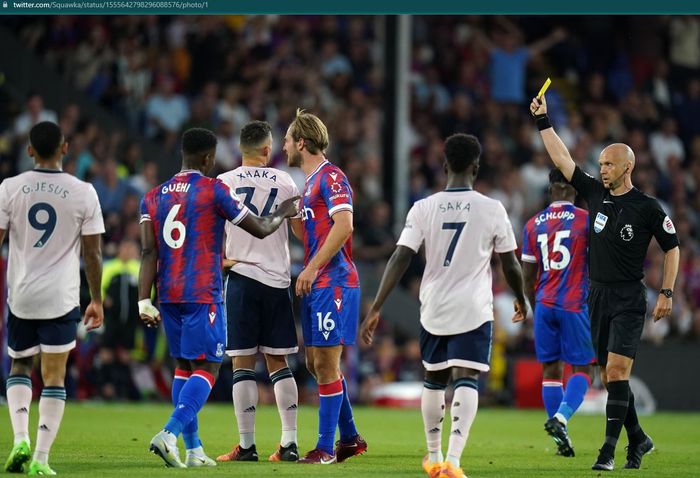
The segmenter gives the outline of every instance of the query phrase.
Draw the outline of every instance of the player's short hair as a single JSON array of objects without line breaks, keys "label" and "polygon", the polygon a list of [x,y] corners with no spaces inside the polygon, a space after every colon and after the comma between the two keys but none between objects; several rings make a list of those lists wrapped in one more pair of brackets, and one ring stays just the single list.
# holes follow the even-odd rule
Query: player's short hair
[{"label": "player's short hair", "polygon": [[217,143],[217,139],[213,132],[204,128],[192,128],[185,131],[182,136],[182,150],[185,155],[193,155],[206,152],[216,148]]},{"label": "player's short hair", "polygon": [[566,179],[563,173],[557,168],[552,168],[549,173],[549,184],[551,185],[560,183],[562,184],[569,185],[570,183]]},{"label": "player's short hair", "polygon": [[44,159],[52,158],[63,142],[63,135],[59,126],[53,122],[47,121],[43,121],[32,127],[29,133],[29,140],[32,147],[38,157]]},{"label": "player's short hair", "polygon": [[482,149],[479,140],[473,135],[458,133],[448,137],[444,144],[444,152],[450,171],[457,173],[462,173],[471,165],[477,162],[481,154]]},{"label": "player's short hair", "polygon": [[260,147],[265,141],[269,139],[272,130],[271,125],[267,122],[258,120],[247,123],[242,129],[240,135],[240,145],[243,150],[250,150]]},{"label": "player's short hair", "polygon": [[305,140],[305,145],[310,154],[324,153],[328,147],[329,143],[329,137],[327,128],[321,120],[315,115],[306,112],[302,109],[297,109],[296,116],[290,125],[289,130],[290,135],[295,142],[302,138]]}]

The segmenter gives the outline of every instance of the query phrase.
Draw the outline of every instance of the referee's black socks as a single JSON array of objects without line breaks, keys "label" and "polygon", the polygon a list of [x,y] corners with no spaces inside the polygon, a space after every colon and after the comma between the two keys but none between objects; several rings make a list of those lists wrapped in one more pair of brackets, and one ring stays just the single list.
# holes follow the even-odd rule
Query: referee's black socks
[{"label": "referee's black socks", "polygon": [[629,380],[620,381],[608,382],[608,396],[606,408],[606,435],[604,444],[600,451],[602,455],[613,457],[616,445],[623,426],[625,424],[630,397]]},{"label": "referee's black socks", "polygon": [[629,444],[634,445],[641,443],[645,440],[646,436],[639,423],[635,407],[635,397],[630,389],[629,396],[629,400],[627,413],[624,424],[628,436]]}]

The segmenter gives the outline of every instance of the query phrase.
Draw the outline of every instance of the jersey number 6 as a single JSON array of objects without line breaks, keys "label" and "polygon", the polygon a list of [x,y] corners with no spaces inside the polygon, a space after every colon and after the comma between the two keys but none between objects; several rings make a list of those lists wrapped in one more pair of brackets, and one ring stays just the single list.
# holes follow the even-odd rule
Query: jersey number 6
[{"label": "jersey number 6", "polygon": [[[184,243],[186,235],[186,228],[184,223],[175,219],[181,207],[181,204],[175,204],[168,213],[163,228],[163,237],[166,244],[173,249],[178,249],[182,247]],[[177,237],[175,237],[175,231],[177,231]]]}]

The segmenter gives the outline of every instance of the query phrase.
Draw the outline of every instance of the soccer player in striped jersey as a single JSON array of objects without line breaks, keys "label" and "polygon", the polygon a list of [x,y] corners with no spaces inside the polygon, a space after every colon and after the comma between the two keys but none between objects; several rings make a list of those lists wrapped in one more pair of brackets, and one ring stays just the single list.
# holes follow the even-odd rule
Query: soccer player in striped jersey
[{"label": "soccer player in striped jersey", "polygon": [[[548,417],[544,428],[558,445],[558,454],[569,457],[575,454],[567,429],[568,421],[579,407],[590,384],[590,365],[594,356],[591,338],[587,303],[588,287],[588,212],[573,205],[577,193],[557,168],[550,172],[549,193],[552,201],[550,205],[531,218],[524,226],[522,256],[526,292],[533,310],[534,320],[536,355],[543,367],[542,395]],[[564,363],[572,364],[574,372],[566,384],[566,392],[563,386],[563,371]]]},{"label": "soccer player in striped jersey", "polygon": [[[316,446],[301,459],[299,463],[329,464],[342,461],[366,451],[367,443],[357,432],[347,391],[347,384],[340,371],[340,360],[344,346],[355,344],[359,314],[360,291],[357,271],[352,259],[352,241],[353,221],[352,190],[344,173],[323,156],[329,144],[327,127],[314,115],[298,110],[296,117],[288,128],[283,149],[287,155],[289,166],[300,167],[307,177],[301,205],[305,254],[304,268],[297,278],[295,288],[297,295],[302,297],[301,312],[302,331],[306,348],[307,367],[319,385],[319,436]],[[336,427],[340,430],[340,440],[333,445]]]},{"label": "soccer player in striped jersey", "polygon": [[[12,364],[7,383],[7,400],[14,437],[14,446],[5,464],[5,471],[22,473],[27,462],[32,458],[27,471],[31,475],[56,475],[48,463],[49,452],[58,432],[64,412],[66,396],[64,381],[69,352],[75,347],[77,326],[80,319],[80,254],[82,250],[91,301],[85,312],[84,322],[88,331],[99,327],[104,319],[100,285],[102,273],[101,234],[105,232],[100,205],[94,187],[62,171],[62,159],[68,148],[60,128],[52,122],[40,122],[30,130],[28,153],[34,160],[34,169],[3,181],[0,185],[0,245],[9,230],[8,297],[8,346]],[[39,415],[36,448],[32,457],[30,449],[29,426],[29,413],[32,396],[31,372],[36,354],[41,354],[41,372],[44,386],[39,403]]]},{"label": "soccer player in striped jersey", "polygon": [[[282,426],[282,431],[279,449],[269,457],[270,461],[298,461],[297,430],[298,388],[287,362],[287,355],[298,353],[297,338],[290,289],[291,280],[288,229],[285,225],[267,238],[260,240],[227,222],[226,227],[226,258],[223,264],[228,271],[226,282],[226,300],[228,327],[228,342],[226,354],[232,356],[233,370],[232,394],[240,441],[230,452],[217,457],[217,461],[259,461],[255,442],[255,419],[258,402],[258,388],[255,375],[255,365],[258,351],[263,352],[274,391]],[[267,167],[272,153],[272,140],[271,127],[267,122],[253,121],[241,128],[240,149],[243,154],[242,166],[217,176],[239,196],[250,210],[265,216],[276,209],[281,201],[298,195],[297,187],[289,174],[278,169]],[[289,219],[296,236],[301,236],[301,218]]]},{"label": "soccer player in striped jersey", "polygon": [[[371,344],[374,332],[379,322],[381,307],[408,267],[413,256],[425,245],[426,265],[420,288],[421,316],[421,356],[426,370],[421,404],[428,454],[423,460],[423,468],[430,478],[465,478],[460,461],[478,406],[478,381],[480,373],[489,370],[493,323],[491,261],[494,252],[499,255],[506,280],[516,296],[514,321],[523,320],[527,310],[520,266],[515,253],[517,246],[511,224],[502,203],[471,190],[478,172],[481,147],[475,136],[455,133],[444,142],[448,188],[415,203],[409,212],[395,251],[387,264],[372,306],[362,325],[360,335],[366,344]],[[442,428],[445,412],[445,390],[451,377],[455,392],[451,408],[452,423],[447,456],[443,456],[441,445]]]},{"label": "soccer player in striped jersey", "polygon": [[[197,414],[207,399],[214,384],[226,345],[226,329],[221,273],[224,229],[226,221],[230,221],[256,237],[263,238],[277,230],[287,217],[295,216],[298,212],[294,203],[299,197],[284,200],[273,214],[262,218],[250,212],[229,187],[219,180],[203,176],[213,168],[217,141],[211,130],[194,128],[184,132],[182,139],[182,170],[171,179],[148,192],[141,202],[142,259],[139,282],[139,313],[148,326],[156,326],[162,318],[171,354],[177,361],[176,377],[173,383],[172,397],[175,409],[165,426],[150,442],[150,450],[162,458],[169,467],[215,466],[215,462],[205,455],[197,431]],[[176,437],[182,433],[187,451],[186,464],[179,459]],[[157,281],[160,311],[150,302],[151,288]]]}]

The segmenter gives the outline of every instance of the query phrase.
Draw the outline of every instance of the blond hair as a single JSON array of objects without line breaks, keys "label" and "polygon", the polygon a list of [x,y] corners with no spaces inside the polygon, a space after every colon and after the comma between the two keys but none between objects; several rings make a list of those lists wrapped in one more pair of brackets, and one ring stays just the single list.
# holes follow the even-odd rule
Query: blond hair
[{"label": "blond hair", "polygon": [[289,129],[289,133],[291,137],[295,142],[302,138],[304,139],[305,145],[309,153],[313,154],[324,153],[328,147],[329,143],[329,138],[328,131],[325,125],[316,115],[306,112],[299,107],[296,112],[296,116],[290,125]]}]

